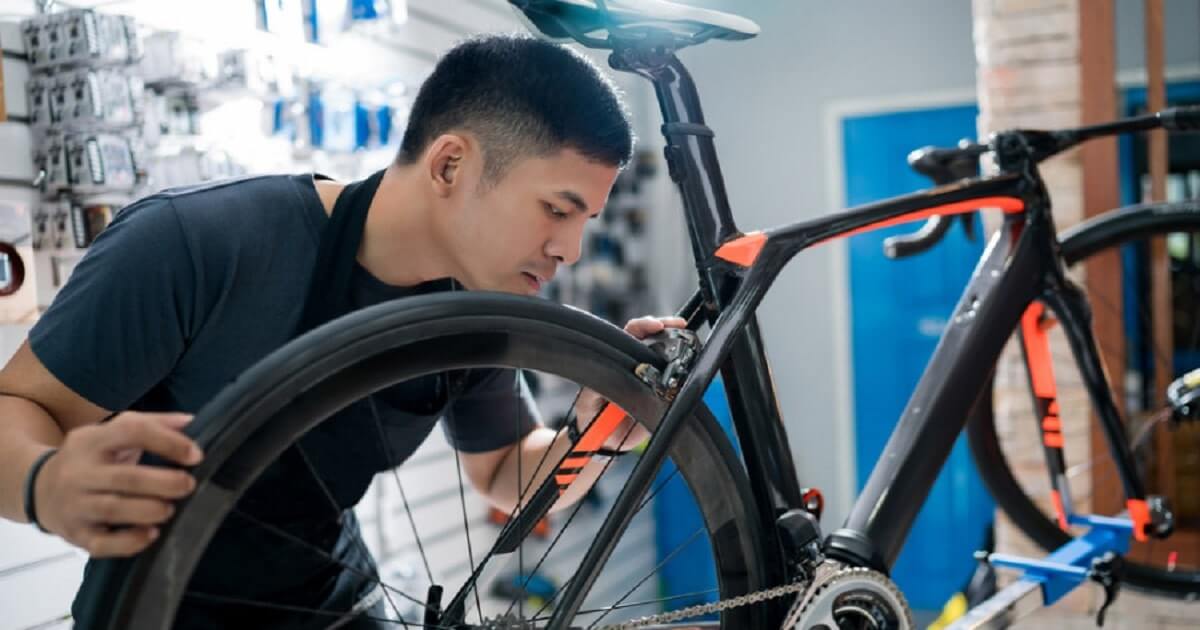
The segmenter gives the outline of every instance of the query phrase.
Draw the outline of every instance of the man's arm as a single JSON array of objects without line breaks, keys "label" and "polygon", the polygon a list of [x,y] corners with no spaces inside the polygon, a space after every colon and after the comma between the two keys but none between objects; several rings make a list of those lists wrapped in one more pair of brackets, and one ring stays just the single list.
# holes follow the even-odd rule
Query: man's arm
[{"label": "man's arm", "polygon": [[[473,486],[498,508],[511,513],[524,489],[523,502],[531,499],[544,479],[554,473],[557,464],[570,448],[570,440],[565,431],[558,435],[551,429],[539,428],[529,433],[518,443],[508,447],[481,453],[462,453],[463,466]],[[605,469],[608,457],[594,456],[550,510],[556,511],[573,504],[584,496]],[[645,440],[650,434],[639,424],[627,417],[612,433],[604,447],[616,450],[627,450]],[[624,330],[640,340],[657,333],[668,327],[683,328],[687,323],[679,318],[662,318],[644,317],[629,321]],[[604,406],[604,400],[592,390],[584,390],[576,404],[575,415],[582,431]]]},{"label": "man's arm", "polygon": [[[0,373],[0,517],[25,523],[24,492],[26,479],[34,461],[47,450],[58,448],[38,473],[34,498],[38,520],[44,528],[89,551],[94,556],[127,555],[138,552],[152,541],[156,528],[172,514],[171,502],[189,493],[195,483],[187,472],[133,465],[143,449],[185,465],[199,462],[199,450],[179,430],[190,417],[179,414],[125,413],[102,425],[97,423],[111,413],[78,395],[49,372],[25,341]],[[114,525],[130,526],[113,532]]]}]

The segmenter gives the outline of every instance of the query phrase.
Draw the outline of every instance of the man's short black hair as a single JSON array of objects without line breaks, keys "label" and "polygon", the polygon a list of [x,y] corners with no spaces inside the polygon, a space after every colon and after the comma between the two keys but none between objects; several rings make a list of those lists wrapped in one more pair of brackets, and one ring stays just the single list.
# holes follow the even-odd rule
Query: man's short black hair
[{"label": "man's short black hair", "polygon": [[497,182],[517,158],[549,155],[567,147],[593,161],[622,168],[631,158],[633,135],[624,105],[613,82],[591,61],[567,47],[523,35],[488,35],[471,38],[455,46],[441,58],[416,95],[397,159],[400,164],[414,164],[434,139],[457,128],[469,131],[479,139],[484,156],[484,182]]}]

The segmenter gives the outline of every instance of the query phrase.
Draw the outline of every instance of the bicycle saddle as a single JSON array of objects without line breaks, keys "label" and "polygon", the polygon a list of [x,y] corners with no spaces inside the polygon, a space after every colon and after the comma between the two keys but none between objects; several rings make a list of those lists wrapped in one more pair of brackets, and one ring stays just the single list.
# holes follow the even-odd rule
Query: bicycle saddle
[{"label": "bicycle saddle", "polygon": [[600,8],[595,0],[509,0],[520,16],[535,30],[550,38],[559,40],[572,39],[592,48],[608,48],[607,34],[618,30],[622,33],[646,35],[652,33],[669,35],[677,46],[693,45],[709,39],[743,40],[756,36],[760,30],[759,26],[749,19],[726,13],[693,7],[663,0],[607,0],[604,4],[606,10]]}]

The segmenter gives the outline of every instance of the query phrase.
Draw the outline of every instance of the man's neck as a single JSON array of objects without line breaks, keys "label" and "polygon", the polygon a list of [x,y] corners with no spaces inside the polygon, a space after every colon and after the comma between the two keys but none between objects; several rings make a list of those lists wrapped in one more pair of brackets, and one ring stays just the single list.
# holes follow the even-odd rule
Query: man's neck
[{"label": "man's neck", "polygon": [[[381,281],[394,286],[413,286],[427,281],[455,276],[454,265],[445,250],[434,224],[431,207],[411,171],[393,164],[389,166],[370,205],[357,260],[369,272]],[[331,213],[338,194],[344,185],[330,182],[318,182],[317,189],[327,213]]]}]

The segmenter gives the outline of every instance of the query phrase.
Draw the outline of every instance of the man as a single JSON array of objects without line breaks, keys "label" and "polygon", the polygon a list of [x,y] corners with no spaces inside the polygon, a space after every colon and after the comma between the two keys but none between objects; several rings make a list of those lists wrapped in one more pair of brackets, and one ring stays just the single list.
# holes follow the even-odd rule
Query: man
[{"label": "man", "polygon": [[[593,64],[566,48],[526,37],[490,36],[467,41],[446,54],[421,88],[395,163],[366,180],[346,185],[311,175],[255,177],[157,193],[126,208],[99,237],[70,280],[0,375],[0,516],[37,525],[87,550],[93,558],[129,556],[147,547],[194,483],[186,471],[138,465],[142,451],[193,467],[204,455],[180,432],[191,416],[237,375],[288,340],[350,310],[408,295],[443,290],[488,290],[533,295],[564,265],[578,260],[584,226],[602,209],[617,174],[631,156],[632,133],[615,89]],[[482,370],[473,372],[462,395],[450,401],[431,393],[428,380],[390,389],[323,422],[266,472],[239,503],[239,509],[320,547],[355,572],[300,554],[285,541],[234,517],[222,525],[190,582],[188,591],[340,612],[347,621],[371,605],[383,611],[376,585],[361,578],[374,572],[350,510],[377,471],[398,464],[418,447],[439,415],[473,485],[503,510],[517,504],[519,469],[528,477],[547,449],[562,453],[567,439],[539,426],[527,392],[508,370]],[[176,623],[198,627],[326,627],[331,619],[186,598]],[[91,611],[102,606],[87,575],[74,605],[77,627],[87,627]],[[640,338],[683,323],[677,319],[642,318],[626,328]],[[596,464],[583,473],[559,505],[577,500],[599,473]],[[586,391],[576,409],[585,421],[603,404],[597,395]],[[387,440],[370,427],[387,422]],[[646,436],[639,426],[624,448]],[[330,515],[328,497],[343,511]]]}]

